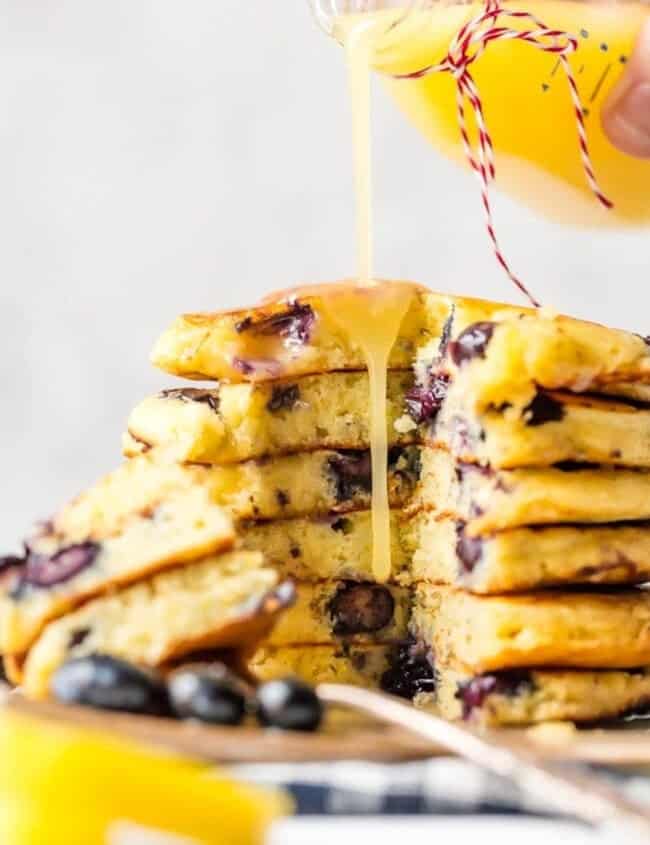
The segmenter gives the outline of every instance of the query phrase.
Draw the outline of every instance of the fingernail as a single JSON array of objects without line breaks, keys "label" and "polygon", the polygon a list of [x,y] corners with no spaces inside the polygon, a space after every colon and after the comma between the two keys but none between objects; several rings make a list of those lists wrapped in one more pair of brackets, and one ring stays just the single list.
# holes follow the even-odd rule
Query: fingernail
[{"label": "fingernail", "polygon": [[612,143],[624,152],[637,157],[650,157],[650,82],[636,82],[617,93],[606,106],[603,113],[603,124],[605,131]]}]

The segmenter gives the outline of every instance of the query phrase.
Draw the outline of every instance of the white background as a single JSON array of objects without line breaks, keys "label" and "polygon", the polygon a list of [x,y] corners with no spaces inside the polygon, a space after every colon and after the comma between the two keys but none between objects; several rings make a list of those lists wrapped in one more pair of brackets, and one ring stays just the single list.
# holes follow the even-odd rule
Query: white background
[{"label": "white background", "polygon": [[[268,289],[353,273],[355,267],[348,113],[341,50],[315,29],[302,0],[0,0],[0,404],[1,417],[0,548],[12,550],[33,519],[47,516],[61,501],[119,462],[119,436],[130,408],[139,398],[171,381],[151,369],[146,358],[155,336],[178,312],[246,304]],[[441,161],[381,96],[376,107],[377,271],[382,276],[413,277],[437,288],[503,299],[516,297],[495,267],[484,236],[475,181]],[[498,230],[512,263],[546,302],[563,310],[650,333],[648,277],[650,234],[581,234],[544,224],[504,200],[497,203]]]}]

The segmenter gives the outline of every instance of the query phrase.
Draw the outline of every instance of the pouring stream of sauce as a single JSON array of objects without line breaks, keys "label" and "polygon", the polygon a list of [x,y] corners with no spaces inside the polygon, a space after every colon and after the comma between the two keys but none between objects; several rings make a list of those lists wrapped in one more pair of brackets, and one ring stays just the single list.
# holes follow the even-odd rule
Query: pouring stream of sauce
[{"label": "pouring stream of sauce", "polygon": [[387,375],[390,353],[399,335],[399,330],[417,289],[417,285],[394,282],[379,282],[373,279],[373,252],[370,95],[371,63],[380,33],[378,20],[361,18],[345,30],[345,43],[352,108],[352,117],[355,183],[358,274],[356,282],[316,286],[291,290],[293,297],[309,294],[321,297],[328,315],[363,352],[369,379],[369,420],[372,475],[372,527],[373,573],[376,580],[383,583],[391,577],[390,507],[388,486]]}]

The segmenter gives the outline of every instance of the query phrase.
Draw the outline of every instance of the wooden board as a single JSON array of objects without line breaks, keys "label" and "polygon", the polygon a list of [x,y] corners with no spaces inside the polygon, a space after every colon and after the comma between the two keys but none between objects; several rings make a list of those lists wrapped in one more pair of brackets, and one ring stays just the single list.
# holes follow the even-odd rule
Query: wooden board
[{"label": "wooden board", "polygon": [[[315,734],[263,730],[253,724],[238,728],[223,728],[159,718],[110,713],[52,703],[34,703],[13,692],[6,699],[6,706],[16,712],[107,732],[119,737],[127,737],[181,754],[214,763],[307,762],[358,759],[373,761],[406,761],[446,754],[443,749],[416,737],[404,730],[381,725],[365,717],[332,709],[323,729]],[[510,731],[544,757],[622,766],[650,765],[650,721],[636,721],[605,729],[567,731],[562,729],[554,736],[553,731]]]}]

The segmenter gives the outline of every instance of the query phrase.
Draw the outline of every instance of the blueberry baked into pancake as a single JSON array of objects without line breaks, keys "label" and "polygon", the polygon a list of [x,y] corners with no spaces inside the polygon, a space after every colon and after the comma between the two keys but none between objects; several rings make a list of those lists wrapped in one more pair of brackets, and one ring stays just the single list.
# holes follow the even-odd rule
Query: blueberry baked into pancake
[{"label": "blueberry baked into pancake", "polygon": [[349,644],[383,644],[403,641],[407,637],[411,610],[411,592],[403,587],[370,582],[337,580],[333,581],[297,584],[295,602],[280,618],[265,644],[274,647],[304,643],[320,645],[330,645],[342,642]]},{"label": "blueberry baked into pancake", "polygon": [[[623,715],[631,715],[646,710],[650,699],[650,669],[613,670],[521,669],[479,674],[451,669],[446,669],[435,673],[435,708],[439,714],[450,720],[462,719],[487,726],[518,726],[547,722],[569,721],[588,723],[611,720]],[[421,707],[431,706],[431,696],[423,692],[416,700]]]},{"label": "blueberry baked into pancake", "polygon": [[[293,292],[244,311],[181,316],[156,343],[152,361],[169,374],[211,382],[197,387],[180,382],[138,404],[130,417],[123,443],[128,462],[61,511],[8,567],[0,613],[0,645],[6,661],[29,695],[48,696],[52,673],[68,659],[101,652],[151,667],[184,660],[199,646],[241,645],[250,671],[263,680],[292,673],[311,683],[337,681],[384,689],[453,718],[506,726],[552,720],[592,722],[646,709],[650,700],[650,594],[640,585],[650,580],[650,346],[641,336],[549,313],[442,294],[413,286],[393,348],[387,351],[386,441],[378,435],[375,381],[358,336],[344,328],[324,288]],[[388,504],[381,505],[371,476],[386,465]],[[390,558],[388,571],[376,568],[378,523],[385,527],[383,555]]]},{"label": "blueberry baked into pancake", "polygon": [[538,391],[528,405],[521,408],[505,405],[487,408],[479,412],[466,406],[467,393],[460,378],[447,390],[444,406],[435,418],[435,424],[427,436],[449,448],[460,461],[468,462],[475,461],[502,469],[560,464],[566,461],[634,468],[650,468],[650,407],[634,400],[560,391]]},{"label": "blueberry baked into pancake", "polygon": [[474,593],[498,594],[523,592],[532,589],[562,585],[640,584],[650,580],[650,524],[644,522],[603,525],[547,525],[525,526],[479,536],[468,535],[464,521],[448,516],[441,516],[433,511],[421,511],[400,524],[403,547],[411,551],[410,565],[406,570],[412,580],[460,586]]},{"label": "blueberry baked into pancake", "polygon": [[500,531],[520,526],[574,523],[590,524],[638,521],[650,518],[650,470],[570,464],[562,464],[549,467],[500,470],[488,466],[457,461],[443,449],[423,448],[421,456],[421,482],[414,502],[417,507],[431,506],[441,513],[453,514],[465,522],[467,533],[472,536]]}]

